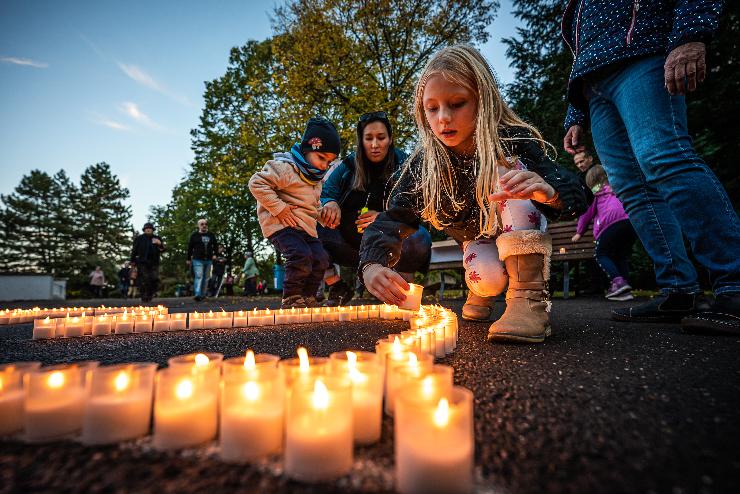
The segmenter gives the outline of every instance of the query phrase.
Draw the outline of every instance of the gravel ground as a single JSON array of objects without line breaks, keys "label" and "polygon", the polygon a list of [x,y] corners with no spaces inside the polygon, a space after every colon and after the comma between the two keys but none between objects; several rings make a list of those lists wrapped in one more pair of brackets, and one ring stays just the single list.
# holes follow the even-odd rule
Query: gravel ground
[{"label": "gravel ground", "polygon": [[[614,323],[607,318],[610,307],[618,306],[593,297],[554,301],[553,317],[554,335],[543,345],[492,345],[485,342],[487,325],[462,322],[458,350],[442,362],[454,366],[456,382],[475,392],[476,484],[478,492],[538,493],[543,492],[740,492],[740,338],[684,335],[676,325]],[[14,440],[0,441],[0,492],[162,492],[245,491],[298,492],[393,491],[392,420],[385,419],[382,443],[357,450],[353,473],[329,485],[308,486],[284,480],[277,459],[251,466],[228,465],[216,459],[216,445],[171,453],[153,451],[149,438],[109,447],[86,447],[70,442],[30,446]],[[0,327],[0,363],[22,360],[39,360],[47,364],[92,359],[106,363],[152,361],[164,364],[169,356],[200,350],[218,351],[228,356],[241,355],[247,347],[289,358],[298,345],[305,345],[314,356],[350,348],[372,351],[375,340],[408,324],[383,320],[260,329],[213,330],[31,341],[31,324]],[[196,304],[175,299],[162,301],[174,311],[244,308],[253,306],[238,299]],[[462,301],[445,303],[459,312]]]}]

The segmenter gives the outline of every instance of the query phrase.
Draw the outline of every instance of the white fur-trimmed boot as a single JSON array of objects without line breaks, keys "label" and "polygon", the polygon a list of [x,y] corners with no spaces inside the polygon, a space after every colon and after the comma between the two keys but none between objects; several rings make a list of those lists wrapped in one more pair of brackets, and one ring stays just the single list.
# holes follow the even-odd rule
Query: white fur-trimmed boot
[{"label": "white fur-trimmed boot", "polygon": [[551,333],[549,317],[550,304],[547,283],[549,278],[552,243],[550,235],[536,230],[518,230],[501,234],[496,241],[500,258],[505,264],[509,279],[506,297],[506,308],[502,317],[490,326],[487,338],[491,341],[501,341],[535,343],[543,342]]}]

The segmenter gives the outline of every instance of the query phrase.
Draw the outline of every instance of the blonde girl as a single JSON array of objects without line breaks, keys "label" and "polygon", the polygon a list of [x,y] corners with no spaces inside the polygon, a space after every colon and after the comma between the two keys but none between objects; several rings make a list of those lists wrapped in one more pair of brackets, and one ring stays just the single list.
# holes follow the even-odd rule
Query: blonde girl
[{"label": "blonde girl", "polygon": [[419,144],[398,174],[389,195],[388,207],[367,229],[362,242],[360,267],[364,283],[371,293],[385,302],[395,304],[404,299],[408,285],[392,268],[398,260],[402,240],[416,231],[421,221],[426,221],[455,239],[463,250],[466,281],[471,293],[463,309],[463,318],[487,322],[491,316],[492,297],[501,293],[508,284],[506,312],[489,329],[489,340],[541,342],[550,334],[548,294],[546,290],[551,246],[544,219],[574,218],[588,207],[586,189],[575,175],[557,166],[545,153],[546,143],[536,129],[519,118],[503,100],[490,67],[478,51],[467,45],[455,45],[441,50],[432,56],[422,73],[415,91],[414,114],[419,133]]}]

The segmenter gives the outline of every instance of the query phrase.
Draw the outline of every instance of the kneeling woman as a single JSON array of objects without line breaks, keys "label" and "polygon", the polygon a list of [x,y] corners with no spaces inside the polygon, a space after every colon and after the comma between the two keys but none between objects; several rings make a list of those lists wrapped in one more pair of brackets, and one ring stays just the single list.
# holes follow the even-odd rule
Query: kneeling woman
[{"label": "kneeling woman", "polygon": [[416,86],[414,112],[421,142],[400,173],[390,192],[389,206],[365,232],[361,249],[361,275],[368,290],[383,301],[396,304],[403,300],[407,282],[390,268],[398,261],[402,241],[416,231],[422,218],[451,236],[463,247],[467,286],[478,296],[491,297],[500,294],[508,283],[506,312],[489,329],[488,339],[530,342],[541,342],[550,334],[548,293],[546,289],[552,246],[543,215],[552,218],[573,218],[587,208],[587,192],[575,175],[560,168],[547,157],[540,133],[519,118],[501,98],[490,67],[478,51],[465,44],[442,49],[430,59]]},{"label": "kneeling woman", "polygon": [[[318,235],[332,262],[341,266],[356,268],[359,262],[359,249],[365,229],[374,222],[380,212],[384,211],[386,199],[386,185],[391,174],[399,168],[406,158],[406,154],[393,146],[391,125],[384,111],[362,114],[357,125],[357,150],[342,161],[325,182],[321,195],[323,227],[319,224]],[[421,227],[402,242],[399,261],[396,268],[406,280],[411,281],[415,272],[427,270],[431,252],[431,236],[425,228]],[[345,305],[352,297],[353,291],[336,273],[324,279],[329,286],[329,295],[326,305],[332,306]]]}]

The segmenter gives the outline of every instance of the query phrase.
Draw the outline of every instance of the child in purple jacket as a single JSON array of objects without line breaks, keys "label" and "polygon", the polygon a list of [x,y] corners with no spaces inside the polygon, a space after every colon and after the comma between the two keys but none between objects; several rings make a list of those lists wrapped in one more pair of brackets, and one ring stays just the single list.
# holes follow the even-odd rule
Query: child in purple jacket
[{"label": "child in purple jacket", "polygon": [[596,261],[612,282],[606,295],[606,299],[623,301],[633,299],[630,286],[627,281],[629,274],[629,261],[636,234],[621,203],[610,187],[606,173],[601,165],[594,165],[586,175],[586,183],[592,190],[594,194],[594,200],[590,207],[578,220],[577,232],[572,238],[573,242],[577,242],[588,228],[589,224],[593,221],[594,236],[596,240],[595,257]]}]

